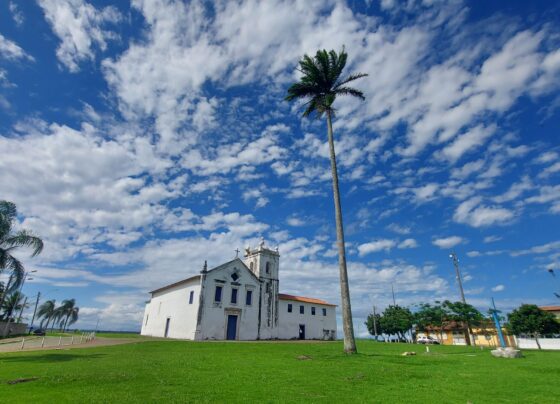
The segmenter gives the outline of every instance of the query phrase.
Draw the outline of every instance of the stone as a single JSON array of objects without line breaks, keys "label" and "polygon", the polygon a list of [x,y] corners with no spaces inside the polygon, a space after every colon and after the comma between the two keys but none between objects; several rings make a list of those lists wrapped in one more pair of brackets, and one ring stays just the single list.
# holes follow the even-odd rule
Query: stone
[{"label": "stone", "polygon": [[512,347],[508,347],[504,348],[500,347],[496,349],[491,351],[491,353],[494,357],[513,358],[519,358],[523,357],[521,351]]}]

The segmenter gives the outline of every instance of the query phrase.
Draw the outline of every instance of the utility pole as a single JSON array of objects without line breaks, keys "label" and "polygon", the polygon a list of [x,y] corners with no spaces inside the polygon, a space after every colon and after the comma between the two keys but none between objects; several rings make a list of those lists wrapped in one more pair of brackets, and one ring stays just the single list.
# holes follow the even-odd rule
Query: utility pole
[{"label": "utility pole", "polygon": [[377,331],[376,316],[376,308],[374,304],[373,309],[373,320],[374,330],[374,334],[377,340],[378,335]]},{"label": "utility pole", "polygon": [[392,295],[393,302],[393,306],[396,306],[396,303],[394,290],[393,283],[391,283]]},{"label": "utility pole", "polygon": [[458,263],[459,261],[455,252],[450,253],[450,258],[452,258],[456,273],[456,278],[459,286],[461,297],[463,303],[466,304],[466,301],[464,293],[462,284],[462,280]]},{"label": "utility pole", "polygon": [[30,326],[29,328],[32,329],[38,306],[39,300],[40,300],[41,292],[38,292],[36,300],[36,302],[33,315]]},{"label": "utility pole", "polygon": [[496,328],[499,338],[502,349],[506,347],[506,343],[504,339],[498,314],[499,312],[496,308],[493,296],[492,299],[492,306],[491,311],[490,309]]}]

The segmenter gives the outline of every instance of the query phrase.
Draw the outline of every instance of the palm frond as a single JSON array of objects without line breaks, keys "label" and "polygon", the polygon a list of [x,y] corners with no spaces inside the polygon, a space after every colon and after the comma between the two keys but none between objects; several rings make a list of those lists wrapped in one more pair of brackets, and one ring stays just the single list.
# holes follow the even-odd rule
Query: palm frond
[{"label": "palm frond", "polygon": [[340,87],[334,92],[338,95],[349,95],[357,97],[363,100],[365,99],[363,92],[354,88],[348,87]]},{"label": "palm frond", "polygon": [[38,237],[26,230],[21,230],[15,234],[4,239],[4,245],[11,247],[13,246],[18,247],[29,247],[33,248],[32,256],[36,256],[42,252],[44,245],[43,241]]},{"label": "palm frond", "polygon": [[347,77],[339,82],[334,86],[334,89],[336,89],[352,81],[356,80],[360,78],[366,77],[369,75],[365,73],[358,73],[356,74],[352,74]]},{"label": "palm frond", "polygon": [[15,204],[11,202],[3,200],[1,201],[0,202],[0,215],[10,222],[16,219],[17,215],[17,209]]}]

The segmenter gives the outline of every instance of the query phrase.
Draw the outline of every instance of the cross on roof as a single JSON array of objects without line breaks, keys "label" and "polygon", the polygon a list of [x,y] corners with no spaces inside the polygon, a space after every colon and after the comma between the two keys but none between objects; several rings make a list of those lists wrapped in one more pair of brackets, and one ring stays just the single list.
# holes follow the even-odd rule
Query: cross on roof
[{"label": "cross on roof", "polygon": [[234,251],[236,252],[236,258],[238,258],[238,255],[240,251],[238,248]]}]

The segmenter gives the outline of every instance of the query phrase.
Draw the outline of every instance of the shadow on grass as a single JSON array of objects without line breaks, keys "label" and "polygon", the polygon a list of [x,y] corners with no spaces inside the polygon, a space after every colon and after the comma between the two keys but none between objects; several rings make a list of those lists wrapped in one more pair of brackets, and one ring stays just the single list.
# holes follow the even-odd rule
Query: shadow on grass
[{"label": "shadow on grass", "polygon": [[49,353],[51,354],[35,355],[17,355],[4,357],[0,357],[0,363],[19,362],[52,363],[66,362],[78,359],[83,359],[87,360],[92,359],[97,359],[106,356],[105,354],[98,354],[78,355],[67,353]]}]

